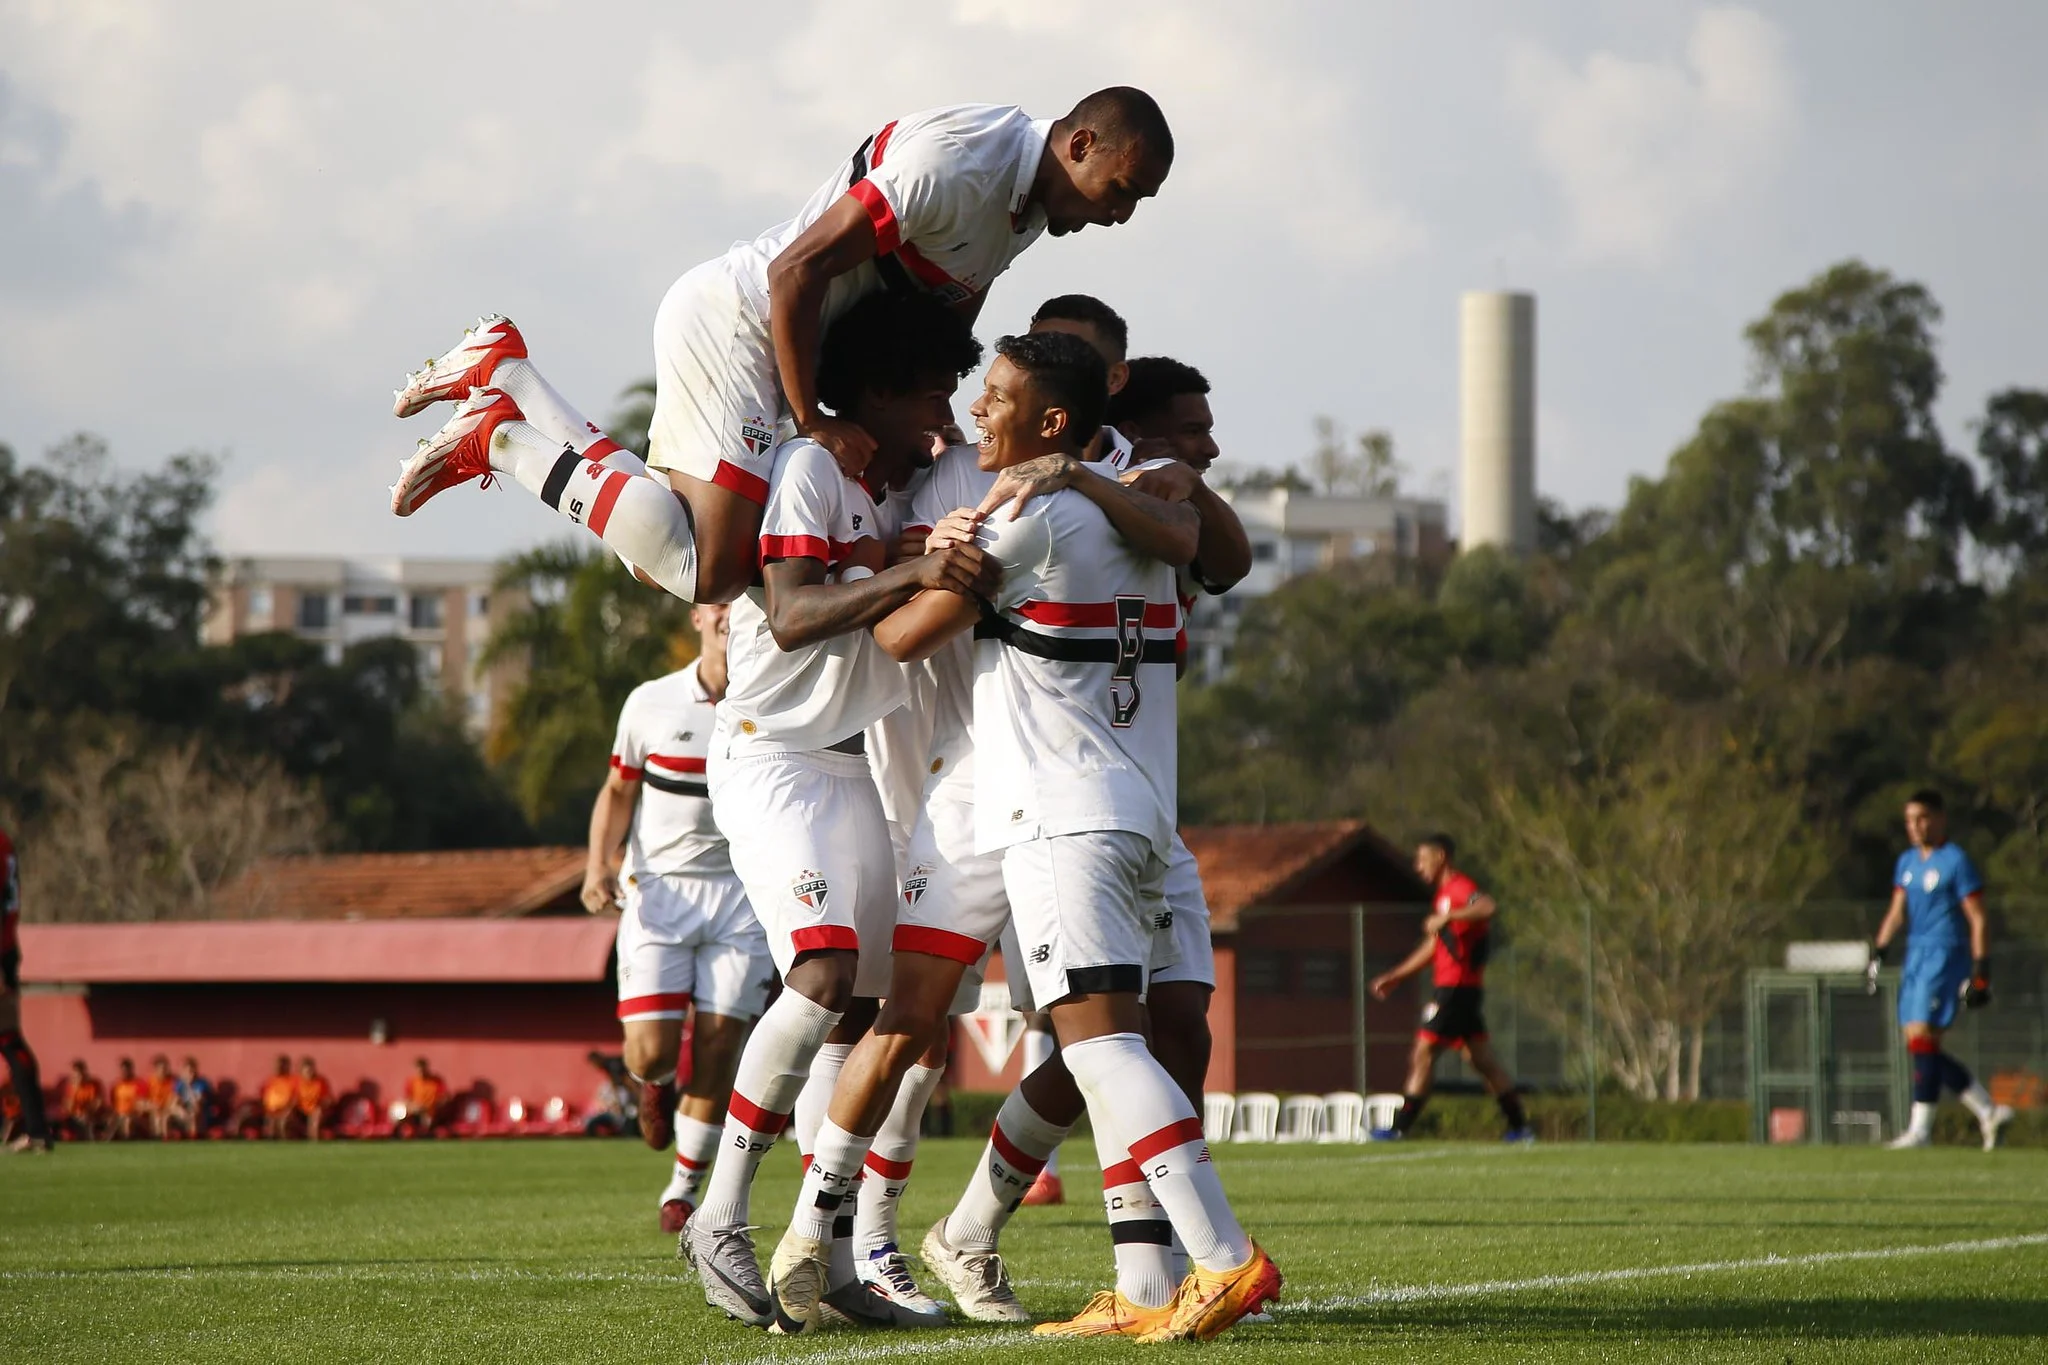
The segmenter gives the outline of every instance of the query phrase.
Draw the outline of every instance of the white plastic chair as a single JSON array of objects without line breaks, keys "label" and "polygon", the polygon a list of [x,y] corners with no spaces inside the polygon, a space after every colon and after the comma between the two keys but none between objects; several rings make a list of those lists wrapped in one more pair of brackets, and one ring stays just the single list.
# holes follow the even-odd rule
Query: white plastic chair
[{"label": "white plastic chair", "polygon": [[1212,1144],[1224,1142],[1230,1139],[1236,1111],[1236,1098],[1228,1092],[1206,1092],[1204,1096],[1203,1115],[1203,1127],[1205,1140]]},{"label": "white plastic chair", "polygon": [[1283,1104],[1276,1139],[1280,1143],[1313,1142],[1320,1140],[1323,1130],[1323,1105],[1320,1097],[1313,1095],[1295,1095],[1286,1099]]},{"label": "white plastic chair", "polygon": [[1279,1096],[1268,1092],[1248,1092],[1236,1096],[1236,1118],[1233,1136],[1234,1142],[1273,1142],[1276,1138],[1280,1108]]},{"label": "white plastic chair", "polygon": [[1354,1143],[1366,1141],[1368,1136],[1365,1124],[1366,1102],[1363,1096],[1355,1092],[1333,1092],[1322,1097],[1323,1127],[1319,1140],[1325,1143]]},{"label": "white plastic chair", "polygon": [[1365,1097],[1365,1106],[1368,1132],[1392,1127],[1406,1098],[1398,1093],[1379,1093]]}]

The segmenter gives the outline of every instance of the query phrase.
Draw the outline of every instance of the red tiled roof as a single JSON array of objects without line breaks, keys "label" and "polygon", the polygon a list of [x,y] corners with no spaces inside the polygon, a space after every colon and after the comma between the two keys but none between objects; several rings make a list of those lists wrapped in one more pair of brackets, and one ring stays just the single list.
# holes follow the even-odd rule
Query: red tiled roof
[{"label": "red tiled roof", "polygon": [[[1252,906],[1277,902],[1348,855],[1359,854],[1378,864],[1382,879],[1405,885],[1414,880],[1406,859],[1363,820],[1185,827],[1180,833],[1196,858],[1216,930],[1233,931],[1242,912]],[[1417,899],[1423,894],[1418,883],[1412,893]]]},{"label": "red tiled roof", "polygon": [[417,982],[596,982],[605,980],[618,919],[581,915],[504,921],[461,919],[325,923],[199,921],[156,923],[23,926],[23,978],[34,983]]},{"label": "red tiled roof", "polygon": [[315,855],[263,860],[215,896],[216,916],[228,919],[305,920],[451,918],[500,918],[526,915],[571,897],[580,884],[586,854],[579,846],[538,847],[410,853]]}]

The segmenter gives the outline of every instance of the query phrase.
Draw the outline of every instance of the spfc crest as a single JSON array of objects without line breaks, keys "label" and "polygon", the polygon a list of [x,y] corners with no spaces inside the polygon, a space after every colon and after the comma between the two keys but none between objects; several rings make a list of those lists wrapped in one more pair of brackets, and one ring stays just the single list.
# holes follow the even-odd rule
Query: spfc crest
[{"label": "spfc crest", "polygon": [[756,455],[764,454],[774,446],[774,434],[763,418],[755,417],[743,421],[741,428],[741,438],[749,453]]},{"label": "spfc crest", "polygon": [[827,901],[828,887],[826,879],[816,871],[804,870],[793,880],[792,893],[798,901],[813,911],[823,912]]},{"label": "spfc crest", "polygon": [[927,889],[933,869],[928,865],[920,865],[914,868],[902,884],[901,891],[902,899],[907,906],[914,906],[919,902]]}]

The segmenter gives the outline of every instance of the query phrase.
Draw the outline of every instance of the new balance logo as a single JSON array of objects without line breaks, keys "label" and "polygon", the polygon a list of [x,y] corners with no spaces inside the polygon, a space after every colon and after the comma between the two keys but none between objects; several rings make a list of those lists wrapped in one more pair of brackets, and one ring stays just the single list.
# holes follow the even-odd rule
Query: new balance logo
[{"label": "new balance logo", "polygon": [[1152,916],[1152,927],[1158,931],[1163,931],[1171,928],[1175,917],[1170,909]]},{"label": "new balance logo", "polygon": [[1035,964],[1041,965],[1049,963],[1051,951],[1050,946],[1041,944],[1034,947],[1030,953],[1030,961]]}]

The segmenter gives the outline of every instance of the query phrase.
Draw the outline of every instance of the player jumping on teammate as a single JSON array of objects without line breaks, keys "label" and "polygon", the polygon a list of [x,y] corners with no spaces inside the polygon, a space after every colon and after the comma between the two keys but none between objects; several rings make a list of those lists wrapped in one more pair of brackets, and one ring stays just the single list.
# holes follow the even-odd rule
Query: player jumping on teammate
[{"label": "player jumping on teammate", "polygon": [[1904,822],[1911,847],[1896,860],[1890,906],[1872,941],[1869,971],[1873,990],[1888,949],[1903,928],[1908,942],[1898,998],[1898,1016],[1912,1064],[1912,1111],[1907,1129],[1889,1145],[1905,1149],[1930,1145],[1941,1088],[1952,1089],[1977,1118],[1985,1151],[1993,1149],[2014,1111],[1995,1102],[1959,1061],[1941,1049],[1942,1039],[1961,1007],[1977,1008],[1990,1003],[1987,927],[1982,879],[1966,852],[1948,840],[1945,804],[1939,792],[1926,788],[1911,795],[1904,808]]},{"label": "player jumping on teammate", "polygon": [[1432,1090],[1435,1061],[1446,1046],[1463,1050],[1499,1106],[1506,1125],[1505,1141],[1525,1142],[1533,1139],[1514,1079],[1492,1051],[1482,1013],[1484,970],[1490,951],[1496,907],[1492,898],[1452,865],[1456,845],[1450,836],[1438,833],[1420,840],[1415,854],[1415,870],[1435,896],[1432,913],[1425,922],[1423,941],[1408,958],[1371,982],[1373,998],[1384,1000],[1395,985],[1432,965],[1435,989],[1415,1038],[1403,1103],[1391,1127],[1372,1132],[1375,1141],[1406,1137],[1425,1106]]},{"label": "player jumping on teammate", "polygon": [[1160,187],[1173,164],[1173,138],[1155,101],[1138,89],[1113,86],[1089,96],[1059,120],[1034,120],[1014,106],[953,106],[894,120],[866,139],[792,219],[682,276],[666,295],[655,318],[656,396],[647,463],[620,449],[539,376],[520,332],[506,318],[487,318],[454,349],[409,378],[394,407],[404,417],[443,400],[463,400],[455,415],[406,462],[392,494],[393,512],[405,517],[447,487],[505,473],[571,521],[593,531],[644,579],[690,601],[729,601],[755,580],[762,515],[774,453],[792,435],[813,439],[851,475],[872,459],[877,437],[824,399],[818,381],[818,337],[860,298],[882,289],[918,291],[945,301],[973,320],[991,283],[1038,237],[1124,223]]}]

